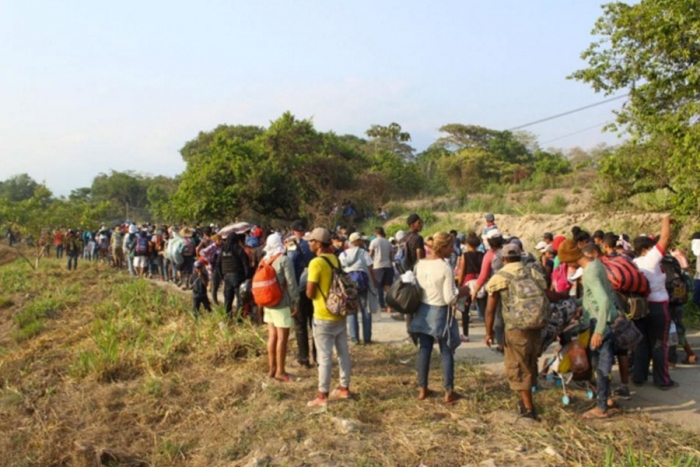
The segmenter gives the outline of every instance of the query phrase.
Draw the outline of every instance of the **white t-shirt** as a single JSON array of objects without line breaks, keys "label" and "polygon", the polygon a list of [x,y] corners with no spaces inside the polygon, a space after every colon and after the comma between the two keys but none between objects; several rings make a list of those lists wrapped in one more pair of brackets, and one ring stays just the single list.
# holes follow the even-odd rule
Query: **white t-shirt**
[{"label": "white t-shirt", "polygon": [[391,253],[392,247],[390,242],[385,238],[381,237],[377,237],[370,243],[369,248],[373,255],[373,265],[374,269],[387,268],[392,268],[391,257]]},{"label": "white t-shirt", "polygon": [[663,259],[664,253],[658,245],[653,246],[644,256],[636,258],[633,261],[645,275],[649,282],[651,292],[648,298],[649,302],[662,302],[670,300],[665,286],[666,280],[666,275],[661,268],[661,260]]},{"label": "white t-shirt", "polygon": [[452,269],[446,261],[440,260],[420,260],[415,267],[415,275],[418,283],[422,291],[422,302],[431,305],[440,306],[449,305],[455,300],[457,293],[454,281],[454,275]]}]

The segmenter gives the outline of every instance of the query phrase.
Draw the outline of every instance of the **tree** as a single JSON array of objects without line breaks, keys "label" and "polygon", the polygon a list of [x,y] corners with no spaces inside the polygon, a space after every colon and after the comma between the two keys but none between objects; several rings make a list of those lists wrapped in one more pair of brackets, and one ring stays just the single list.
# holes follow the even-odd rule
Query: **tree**
[{"label": "tree", "polygon": [[[699,190],[695,179],[700,167],[700,48],[698,40],[700,33],[700,6],[696,0],[643,0],[633,5],[617,2],[604,5],[604,15],[597,20],[592,33],[602,37],[582,53],[589,66],[572,74],[572,78],[590,84],[595,91],[610,95],[621,91],[628,92],[628,101],[617,114],[616,123],[610,129],[628,133],[631,139],[618,153],[620,158],[629,153],[645,152],[651,146],[663,145],[667,158],[659,168],[662,172],[661,177],[672,190],[677,213],[688,214],[697,211]],[[639,166],[632,165],[646,161],[635,158],[627,162],[628,172],[635,172]],[[652,179],[643,184],[651,191],[657,185]],[[648,173],[649,178],[657,177],[657,173]]]},{"label": "tree", "polygon": [[387,152],[398,154],[404,161],[411,161],[414,157],[414,148],[407,144],[411,139],[410,133],[402,131],[402,127],[397,123],[393,122],[386,126],[374,124],[364,133],[370,138],[370,143],[372,147],[372,152],[376,154]]},{"label": "tree", "polygon": [[191,159],[207,153],[210,145],[216,137],[224,137],[228,139],[240,138],[244,142],[249,142],[253,140],[264,132],[263,128],[257,126],[245,125],[219,125],[214,130],[207,132],[200,132],[196,138],[186,143],[180,151],[181,156],[185,162],[189,162]]},{"label": "tree", "polygon": [[3,197],[11,201],[21,201],[31,198],[40,185],[27,174],[23,173],[6,179],[4,182],[0,182],[0,197]]}]

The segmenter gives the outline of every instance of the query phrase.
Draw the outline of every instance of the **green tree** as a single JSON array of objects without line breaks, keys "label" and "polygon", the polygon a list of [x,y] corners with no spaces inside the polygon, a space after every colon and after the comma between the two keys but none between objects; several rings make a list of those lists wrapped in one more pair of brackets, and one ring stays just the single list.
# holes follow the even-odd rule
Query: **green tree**
[{"label": "green tree", "polygon": [[181,156],[185,162],[189,162],[193,158],[208,153],[208,149],[216,137],[223,137],[227,139],[231,139],[240,138],[243,142],[248,142],[252,141],[263,133],[264,129],[258,126],[244,125],[219,125],[214,130],[207,132],[200,132],[196,138],[186,143],[180,151]]},{"label": "green tree", "polygon": [[397,123],[393,122],[386,126],[374,124],[364,133],[370,138],[369,143],[374,154],[378,154],[388,152],[399,155],[403,160],[408,161],[412,160],[415,156],[415,152],[414,148],[407,144],[411,139],[410,133],[403,131],[401,126]]},{"label": "green tree", "polygon": [[[589,66],[572,74],[572,78],[590,84],[595,91],[610,95],[622,91],[628,93],[628,102],[617,113],[616,122],[611,129],[627,133],[631,140],[617,151],[618,157],[639,152],[644,153],[648,148],[663,145],[666,158],[659,164],[657,172],[648,174],[650,178],[659,177],[672,190],[676,213],[689,214],[697,211],[700,191],[695,179],[700,167],[700,105],[700,47],[697,42],[700,35],[700,7],[696,0],[643,0],[633,5],[617,1],[603,6],[603,16],[597,20],[592,34],[601,37],[581,54]],[[645,165],[648,161],[635,158],[627,162],[628,174]],[[634,186],[635,191],[645,187],[653,191],[658,184],[653,179]]]},{"label": "green tree", "polygon": [[0,182],[0,197],[3,197],[11,201],[21,201],[31,198],[40,185],[27,174],[23,173],[6,179],[4,182]]}]

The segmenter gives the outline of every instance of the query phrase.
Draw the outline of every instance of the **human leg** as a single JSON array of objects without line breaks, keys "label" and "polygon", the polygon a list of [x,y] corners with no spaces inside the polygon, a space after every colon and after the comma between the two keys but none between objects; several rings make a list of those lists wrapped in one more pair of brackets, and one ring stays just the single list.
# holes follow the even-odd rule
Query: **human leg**
[{"label": "human leg", "polygon": [[650,325],[650,319],[648,315],[647,317],[633,321],[634,325],[637,326],[643,337],[639,344],[634,348],[634,365],[632,379],[634,383],[638,385],[646,382],[648,378],[648,373],[650,357],[650,339],[648,335],[648,328]]},{"label": "human leg", "polygon": [[[342,389],[349,390],[351,374],[351,364],[349,348],[344,324],[341,324],[336,327],[335,334],[335,347],[339,363],[340,383],[340,388]],[[338,323],[342,323],[341,319]]]},{"label": "human leg", "polygon": [[454,386],[454,354],[447,344],[447,340],[443,338],[438,339],[438,340],[441,357],[441,364],[443,375],[444,386],[446,393],[453,392]]},{"label": "human leg", "polygon": [[273,323],[268,323],[268,339],[267,343],[268,363],[268,373],[270,377],[275,377],[277,374],[277,335],[275,327]]},{"label": "human leg", "polygon": [[648,317],[651,325],[648,330],[650,339],[650,346],[651,358],[653,362],[653,372],[652,370],[653,381],[656,386],[663,387],[669,386],[673,384],[669,375],[668,362],[668,336],[670,323],[671,319],[667,303],[658,303],[650,302],[650,312]]},{"label": "human leg", "polygon": [[365,293],[364,297],[361,297],[361,307],[360,311],[362,320],[362,328],[363,342],[366,344],[370,343],[372,339],[372,317],[371,312],[369,308],[368,297],[367,293]]},{"label": "human leg", "polygon": [[308,405],[324,405],[327,400],[331,384],[332,358],[332,354],[335,341],[335,337],[332,331],[332,322],[315,319],[313,325],[313,333],[318,352],[318,397]]},{"label": "human leg", "polygon": [[417,384],[420,390],[419,399],[424,399],[427,395],[428,383],[430,360],[434,343],[434,338],[429,335],[420,333],[422,334],[418,334],[419,348],[416,361],[417,377]]},{"label": "human leg", "polygon": [[310,318],[313,313],[313,304],[306,296],[303,290],[300,295],[299,306],[299,310],[297,314],[294,318],[295,324],[295,336],[297,344],[297,355],[296,359],[298,363],[309,368],[310,364],[309,333],[309,326]]}]

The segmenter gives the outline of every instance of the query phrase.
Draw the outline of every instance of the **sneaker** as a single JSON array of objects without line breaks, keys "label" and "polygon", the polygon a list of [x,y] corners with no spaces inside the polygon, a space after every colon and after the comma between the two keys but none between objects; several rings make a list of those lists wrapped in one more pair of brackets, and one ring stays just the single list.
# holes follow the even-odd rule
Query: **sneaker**
[{"label": "sneaker", "polygon": [[328,397],[326,394],[320,393],[319,393],[315,399],[307,403],[307,407],[318,407],[327,405],[328,401]]},{"label": "sneaker", "polygon": [[534,409],[526,410],[524,413],[520,414],[519,418],[529,419],[534,421],[538,421],[536,410],[533,408]]},{"label": "sneaker", "polygon": [[351,394],[349,390],[349,388],[344,388],[340,387],[336,389],[331,393],[331,397],[338,399],[349,399],[351,398]]},{"label": "sneaker", "polygon": [[466,343],[470,342],[470,340],[469,336],[461,335],[460,334],[460,338],[461,342]]},{"label": "sneaker", "polygon": [[618,387],[613,391],[613,395],[622,399],[627,400],[631,399],[630,389],[626,385],[622,385]]},{"label": "sneaker", "polygon": [[665,391],[679,387],[679,383],[674,381],[672,381],[671,384],[662,386],[655,386],[659,389]]}]

